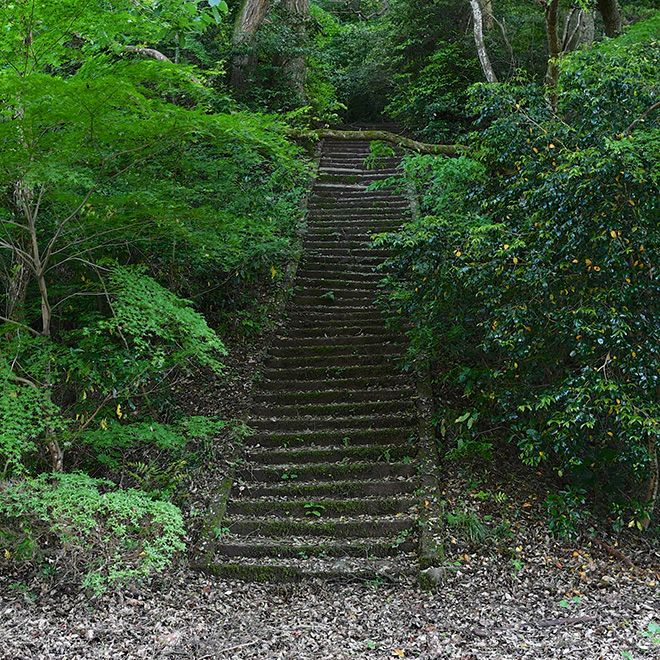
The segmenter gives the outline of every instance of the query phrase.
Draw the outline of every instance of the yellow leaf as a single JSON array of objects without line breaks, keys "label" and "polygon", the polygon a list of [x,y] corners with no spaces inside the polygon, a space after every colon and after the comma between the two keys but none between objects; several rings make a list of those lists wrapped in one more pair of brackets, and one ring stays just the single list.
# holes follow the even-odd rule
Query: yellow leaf
[{"label": "yellow leaf", "polygon": [[509,247],[509,245],[508,244],[504,244],[504,246],[503,246],[506,251]]},{"label": "yellow leaf", "polygon": [[610,234],[612,238],[616,238],[617,236],[616,231],[612,230],[611,229]]},{"label": "yellow leaf", "polygon": [[592,264],[592,261],[590,259],[586,258],[585,261],[586,265],[588,265],[588,266]]},{"label": "yellow leaf", "polygon": [[517,257],[513,257],[513,263],[516,264],[518,263],[518,261]]},{"label": "yellow leaf", "polygon": [[402,650],[398,649],[394,649],[394,652],[398,657],[403,658],[405,654],[404,653]]},{"label": "yellow leaf", "polygon": [[108,426],[107,421],[105,418],[101,421],[101,427],[103,430],[107,430]]},{"label": "yellow leaf", "polygon": [[273,279],[276,277],[277,273],[277,271],[275,267],[273,266],[271,266],[271,278]]},{"label": "yellow leaf", "polygon": [[123,415],[120,404],[118,404],[116,410],[116,414],[119,419],[121,419]]},{"label": "yellow leaf", "polygon": [[6,559],[10,559],[11,555],[11,554],[6,548],[4,551],[4,555]]},{"label": "yellow leaf", "polygon": [[534,153],[538,154],[538,149],[535,147],[531,148],[533,149]]},{"label": "yellow leaf", "polygon": [[461,256],[461,252],[459,251],[455,251],[455,255],[456,257],[460,257]]}]

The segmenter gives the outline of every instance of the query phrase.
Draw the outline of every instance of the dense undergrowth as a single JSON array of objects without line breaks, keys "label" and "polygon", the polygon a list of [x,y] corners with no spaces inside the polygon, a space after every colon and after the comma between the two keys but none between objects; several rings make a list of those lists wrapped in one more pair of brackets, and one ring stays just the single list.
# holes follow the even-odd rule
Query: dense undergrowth
[{"label": "dense undergrowth", "polygon": [[58,580],[79,581],[95,591],[110,583],[130,581],[166,566],[184,546],[185,526],[173,499],[180,480],[213,453],[213,437],[241,423],[184,415],[176,400],[177,384],[193,369],[203,368],[225,379],[225,345],[218,331],[241,330],[241,310],[249,304],[251,283],[261,280],[275,286],[290,255],[298,224],[307,168],[275,117],[246,111],[222,112],[228,98],[212,87],[213,75],[184,64],[146,59],[130,48],[145,42],[168,51],[174,38],[178,46],[189,46],[220,19],[217,2],[192,8],[181,2],[160,3],[160,12],[141,11],[132,2],[114,3],[112,12],[102,3],[58,2],[16,3],[3,9],[8,29],[0,39],[4,59],[0,71],[0,178],[0,264],[3,310],[0,329],[0,546],[7,560],[33,562]]},{"label": "dense undergrowth", "polygon": [[522,459],[530,465],[546,464],[557,472],[564,487],[548,496],[547,507],[555,531],[569,535],[590,510],[610,516],[613,526],[649,527],[658,489],[659,378],[656,268],[660,234],[659,128],[657,115],[648,111],[658,100],[660,62],[659,17],[636,25],[623,37],[568,56],[562,61],[557,113],[550,109],[544,87],[522,77],[505,84],[476,86],[471,92],[471,111],[480,118],[472,140],[473,155],[452,160],[426,156],[409,156],[405,163],[406,180],[415,184],[421,199],[421,216],[400,233],[380,237],[377,243],[394,248],[396,255],[388,263],[389,308],[412,323],[410,359],[430,361],[437,379],[439,433],[452,457],[489,456],[495,442],[503,439],[518,446]]}]

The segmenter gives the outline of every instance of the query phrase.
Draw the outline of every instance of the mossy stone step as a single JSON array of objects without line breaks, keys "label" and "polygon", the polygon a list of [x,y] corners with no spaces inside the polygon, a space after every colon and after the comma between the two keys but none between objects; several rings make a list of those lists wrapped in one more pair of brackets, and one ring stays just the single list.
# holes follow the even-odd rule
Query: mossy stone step
[{"label": "mossy stone step", "polygon": [[371,538],[388,537],[414,528],[415,523],[410,517],[402,515],[398,518],[381,516],[377,517],[365,516],[361,518],[335,521],[287,519],[279,519],[240,517],[236,516],[227,518],[225,524],[233,535],[243,535],[258,534],[272,537],[303,536],[325,536],[335,538]]},{"label": "mossy stone step", "polygon": [[261,482],[283,482],[294,483],[297,479],[301,481],[309,481],[313,479],[359,480],[389,477],[407,477],[412,476],[415,470],[413,465],[408,463],[333,463],[331,464],[289,465],[249,468],[251,469],[240,469],[239,474],[246,481],[251,480]]},{"label": "mossy stone step", "polygon": [[389,428],[394,429],[413,428],[415,419],[409,415],[397,414],[395,415],[370,415],[362,417],[357,416],[343,417],[318,417],[298,418],[277,418],[273,417],[251,418],[248,425],[258,431],[286,432],[340,430],[345,431],[347,435],[353,430],[362,429],[376,429]]},{"label": "mossy stone step", "polygon": [[244,564],[235,560],[231,563],[211,562],[202,569],[217,578],[228,580],[242,580],[247,582],[264,583],[298,583],[313,580],[334,581],[342,581],[347,579],[365,582],[369,581],[384,580],[395,581],[412,572],[412,568],[405,572],[395,570],[391,573],[381,569],[370,569],[366,568],[359,570],[353,568],[349,565],[341,564],[341,558],[333,563],[327,562],[320,566],[307,568],[300,566],[300,560],[294,565],[283,563],[279,565],[259,564]]},{"label": "mossy stone step", "polygon": [[314,270],[302,265],[297,274],[296,283],[303,286],[308,282],[312,282],[317,283],[317,286],[322,285],[331,286],[333,282],[342,283],[349,287],[359,285],[366,286],[372,286],[380,282],[383,278],[383,274],[375,271],[357,273],[343,270],[333,273],[326,270]]},{"label": "mossy stone step", "polygon": [[315,446],[357,446],[377,444],[384,445],[395,445],[409,443],[411,437],[410,428],[380,428],[382,429],[319,431],[311,431],[296,433],[263,433],[250,436],[245,440],[246,446],[259,445],[265,447],[282,447],[287,446],[293,448]]},{"label": "mossy stone step", "polygon": [[367,346],[388,343],[393,345],[404,346],[407,339],[405,335],[396,335],[383,329],[382,334],[374,334],[358,333],[351,335],[341,333],[328,336],[302,337],[297,336],[287,337],[280,337],[278,343],[277,348],[299,347],[312,351],[317,347],[335,346],[338,345],[347,346],[351,345],[360,346]]},{"label": "mossy stone step", "polygon": [[342,338],[336,338],[327,343],[310,346],[292,344],[282,342],[277,346],[270,349],[271,357],[283,358],[290,357],[303,357],[308,356],[312,358],[327,356],[362,356],[403,354],[402,345],[391,342],[386,342],[344,343]]},{"label": "mossy stone step", "polygon": [[269,380],[296,380],[300,381],[311,380],[325,380],[329,382],[335,380],[344,380],[355,377],[385,377],[389,374],[396,373],[390,364],[379,364],[375,365],[371,365],[328,367],[302,367],[283,371],[278,368],[266,368],[262,370],[262,377]]},{"label": "mossy stone step", "polygon": [[231,499],[228,504],[226,516],[231,517],[236,515],[247,516],[263,516],[294,517],[315,519],[322,521],[348,516],[370,515],[372,516],[389,515],[409,512],[419,503],[415,498],[404,497],[374,498],[363,497],[352,499],[319,499],[312,501],[305,501],[304,499],[283,501],[278,499],[261,498],[252,500],[242,499]]},{"label": "mossy stone step", "polygon": [[341,309],[342,307],[349,306],[361,305],[365,306],[374,304],[379,295],[378,290],[368,291],[330,291],[326,289],[325,294],[310,295],[303,292],[297,292],[292,299],[292,304],[302,306],[318,306]]},{"label": "mossy stone step", "polygon": [[292,339],[296,338],[302,341],[312,341],[316,339],[322,341],[339,337],[354,339],[358,340],[362,337],[381,337],[383,341],[399,341],[403,343],[408,339],[403,335],[401,335],[388,328],[381,323],[374,323],[372,324],[364,324],[349,326],[344,325],[322,328],[288,328],[285,330],[287,339]]},{"label": "mossy stone step", "polygon": [[301,482],[297,479],[293,480],[287,480],[269,484],[263,483],[247,482],[240,485],[240,492],[249,497],[292,497],[290,496],[313,498],[338,496],[351,497],[379,496],[384,497],[400,494],[410,494],[414,492],[415,484],[413,479],[381,479],[367,481],[363,480],[346,481],[342,480]]},{"label": "mossy stone step", "polygon": [[368,461],[381,462],[410,462],[417,450],[406,443],[396,445],[362,445],[358,446],[314,448],[279,448],[253,449],[249,454],[250,464],[259,465],[310,464],[319,463],[364,462]]},{"label": "mossy stone step", "polygon": [[409,401],[411,397],[410,390],[402,388],[401,389],[381,388],[346,390],[342,388],[325,389],[290,392],[260,392],[255,395],[254,402],[260,405],[301,405],[309,403],[339,403],[373,401],[396,401],[404,399]]},{"label": "mossy stone step", "polygon": [[347,379],[317,380],[301,380],[279,378],[275,380],[261,380],[255,398],[257,399],[262,394],[309,392],[315,391],[320,392],[331,391],[335,389],[343,391],[349,399],[352,392],[364,389],[374,390],[395,388],[408,392],[409,397],[412,393],[409,377],[387,374],[381,377]]},{"label": "mossy stone step", "polygon": [[390,368],[394,368],[394,357],[400,354],[399,351],[383,351],[379,353],[367,354],[346,353],[334,355],[288,357],[272,357],[265,360],[265,365],[270,368],[285,369],[294,369],[304,367],[329,367],[372,366],[390,363]]},{"label": "mossy stone step", "polygon": [[402,541],[400,537],[395,537],[388,539],[369,540],[361,539],[356,540],[346,539],[320,538],[318,543],[311,544],[293,539],[283,543],[281,539],[264,537],[247,539],[237,538],[228,538],[215,545],[216,554],[226,557],[277,557],[281,558],[322,557],[389,557],[412,552],[416,549],[414,541]]},{"label": "mossy stone step", "polygon": [[288,405],[258,404],[252,407],[252,414],[259,416],[269,416],[277,419],[316,416],[322,417],[339,416],[347,417],[354,416],[362,417],[368,415],[376,415],[385,413],[394,414],[399,413],[404,414],[414,412],[414,404],[409,400],[376,400],[374,401],[363,401],[340,403],[320,403],[316,404],[304,402],[299,404]]}]

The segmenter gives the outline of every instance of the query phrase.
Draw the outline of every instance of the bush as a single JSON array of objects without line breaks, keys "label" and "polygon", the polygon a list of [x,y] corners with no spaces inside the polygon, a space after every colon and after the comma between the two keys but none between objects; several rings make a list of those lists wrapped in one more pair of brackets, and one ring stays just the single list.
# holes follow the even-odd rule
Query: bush
[{"label": "bush", "polygon": [[473,142],[475,165],[412,157],[406,171],[421,193],[424,216],[401,233],[381,240],[397,250],[393,261],[391,307],[409,313],[413,320],[412,345],[419,353],[447,362],[446,376],[460,389],[483,420],[508,431],[525,461],[534,465],[546,460],[564,480],[620,512],[624,503],[634,523],[649,524],[634,518],[653,506],[658,478],[656,458],[660,439],[660,317],[660,292],[655,283],[660,247],[660,181],[658,177],[660,134],[657,110],[652,113],[660,83],[660,43],[649,35],[648,25],[637,24],[620,43],[616,39],[564,58],[560,82],[559,115],[550,111],[543,88],[523,80],[501,85],[478,85],[472,92],[481,130]]},{"label": "bush", "polygon": [[179,510],[169,503],[153,500],[137,490],[115,490],[112,482],[92,478],[79,472],[22,479],[6,486],[0,493],[0,546],[10,560],[21,562],[33,562],[56,582],[79,582],[93,593],[98,593],[107,588],[143,579],[170,566],[177,553],[185,550],[183,521]]}]

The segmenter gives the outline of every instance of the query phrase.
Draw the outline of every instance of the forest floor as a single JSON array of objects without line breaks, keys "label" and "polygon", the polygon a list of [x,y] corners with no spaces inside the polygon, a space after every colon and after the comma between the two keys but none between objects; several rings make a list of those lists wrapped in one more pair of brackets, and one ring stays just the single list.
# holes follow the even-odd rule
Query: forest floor
[{"label": "forest floor", "polygon": [[[448,522],[444,561],[434,575],[438,587],[427,593],[414,582],[313,582],[286,585],[254,584],[220,580],[195,572],[183,564],[151,583],[91,599],[73,587],[55,586],[41,576],[22,572],[0,557],[0,660],[109,658],[188,659],[339,660],[351,658],[450,658],[473,660],[484,658],[660,659],[660,634],[648,635],[660,621],[660,547],[638,535],[625,531],[617,541],[585,527],[584,534],[575,541],[557,540],[549,534],[542,500],[553,484],[540,473],[520,465],[515,456],[501,448],[492,462],[470,465],[448,461],[442,471],[442,496]],[[184,402],[191,414],[215,414],[236,418],[249,406],[251,383],[269,334],[255,342],[239,343],[231,348],[230,376],[221,384],[200,375],[186,384]],[[224,454],[220,452],[214,469],[195,476],[191,499],[202,502],[236,449],[228,439]]]}]

